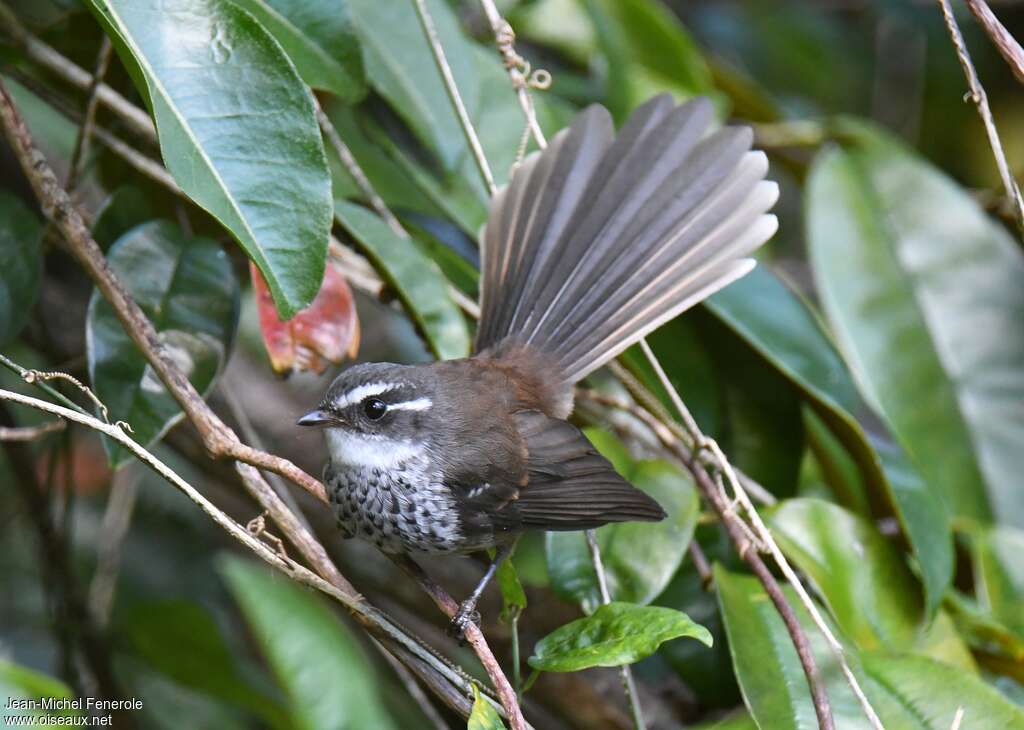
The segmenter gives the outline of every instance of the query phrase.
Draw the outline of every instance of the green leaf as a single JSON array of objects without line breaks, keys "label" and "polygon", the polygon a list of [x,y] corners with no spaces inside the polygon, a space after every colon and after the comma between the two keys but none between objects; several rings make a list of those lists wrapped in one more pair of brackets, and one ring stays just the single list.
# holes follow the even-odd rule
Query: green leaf
[{"label": "green leaf", "polygon": [[247,709],[272,726],[280,728],[291,727],[288,717],[281,706],[242,678],[237,661],[226,644],[220,629],[213,617],[199,604],[183,600],[169,600],[135,604],[120,624],[130,642],[133,652],[157,671],[182,685]]},{"label": "green leaf", "polygon": [[132,228],[161,217],[161,214],[151,198],[138,188],[125,186],[117,189],[105,200],[95,216],[91,230],[92,237],[104,251],[108,250],[118,239]]},{"label": "green leaf", "polygon": [[467,725],[467,730],[504,730],[505,726],[496,710],[481,694],[475,682],[473,685],[474,697],[474,701],[472,709]]},{"label": "green leaf", "polygon": [[304,81],[313,88],[331,92],[347,103],[359,102],[367,93],[361,51],[346,2],[323,3],[312,0],[232,0],[238,5],[250,12],[281,45]]},{"label": "green leaf", "polygon": [[0,346],[6,345],[17,336],[32,312],[40,289],[43,262],[41,241],[42,225],[33,213],[17,198],[8,192],[0,190]]},{"label": "green leaf", "polygon": [[[27,707],[6,707],[13,700],[36,700],[47,699],[72,701],[76,698],[74,692],[60,680],[24,666],[19,665],[5,659],[0,659],[0,695],[6,698],[0,709],[0,717],[5,718],[17,716],[45,714],[45,711],[34,711]],[[54,710],[49,714],[68,716],[80,716],[80,711],[70,710]]]},{"label": "green leaf", "polygon": [[611,667],[634,663],[654,653],[662,643],[679,637],[691,637],[711,647],[712,639],[707,629],[695,623],[683,613],[669,608],[614,602],[601,606],[591,615],[571,622],[557,629],[539,641],[528,661],[531,667],[542,671],[569,672],[594,667]]},{"label": "green leaf", "polygon": [[387,729],[395,727],[379,696],[371,667],[353,638],[318,596],[285,578],[249,561],[226,555],[219,560],[220,570],[278,681],[290,699],[290,711],[298,727],[310,730],[360,730],[364,728]]},{"label": "green leaf", "polygon": [[[153,324],[166,351],[202,395],[208,392],[228,357],[238,321],[240,292],[226,255],[217,242],[198,237],[187,239],[175,225],[166,221],[154,221],[130,230],[109,249],[108,263]],[[96,394],[109,409],[111,421],[126,420],[133,429],[132,437],[145,447],[153,443],[183,416],[181,409],[123,329],[112,308],[97,290],[92,293],[85,327],[89,373]],[[131,458],[126,448],[112,441],[104,441],[112,465],[119,466]]]},{"label": "green leaf", "polygon": [[1024,532],[1006,527],[974,529],[970,534],[970,541],[975,583],[975,592],[980,607],[998,621],[1024,639]]},{"label": "green leaf", "polygon": [[811,261],[824,305],[863,391],[887,421],[930,487],[940,494],[954,515],[986,520],[991,517],[1024,526],[1024,492],[1014,487],[1024,466],[1024,421],[1010,404],[1024,401],[1024,333],[1019,325],[1024,318],[1024,255],[1002,227],[987,217],[973,199],[946,176],[887,137],[860,125],[849,125],[856,140],[846,149],[831,148],[818,155],[807,188],[807,230]]},{"label": "green leaf", "polygon": [[[423,194],[407,173],[376,144],[369,137],[363,127],[368,124],[371,128],[378,124],[357,114],[357,110],[336,100],[327,100],[324,107],[329,118],[377,192],[390,207],[397,212],[410,210],[438,217],[442,215],[442,209]],[[327,148],[334,187],[334,198],[368,201],[363,198],[363,194],[349,172],[342,163],[331,144]]]},{"label": "green leaf", "polygon": [[[363,47],[367,75],[372,86],[388,101],[422,141],[435,153],[445,169],[456,169],[467,150],[464,136],[412,3],[371,0],[348,0]],[[428,0],[426,4],[461,96],[471,119],[475,119],[480,99],[480,85],[475,66],[473,45],[465,36],[452,9],[442,0]]]},{"label": "green leaf", "polygon": [[501,562],[497,571],[496,578],[501,591],[503,608],[501,614],[502,621],[508,621],[517,616],[527,607],[527,600],[525,592],[519,579],[515,565],[510,557]]},{"label": "green leaf", "polygon": [[719,386],[724,422],[718,440],[735,465],[778,497],[792,496],[796,490],[805,442],[799,392],[786,377],[734,333],[702,311],[694,316],[706,348],[711,357]]},{"label": "green leaf", "polygon": [[447,284],[437,265],[423,254],[412,240],[401,238],[373,213],[359,206],[339,199],[334,209],[338,220],[359,243],[383,277],[395,288],[407,311],[423,333],[432,352],[440,359],[458,358],[469,354],[470,340],[465,321],[448,293]]},{"label": "green leaf", "polygon": [[669,90],[685,96],[713,93],[710,71],[695,43],[674,14],[655,0],[588,0],[585,4],[594,24],[599,44],[608,61],[608,104],[617,117],[621,117],[640,101],[659,92]]},{"label": "green leaf", "polygon": [[908,654],[880,653],[862,654],[863,669],[869,679],[866,689],[887,729],[928,730],[949,730],[959,707],[964,709],[961,727],[996,728],[1007,730],[1024,730],[1024,712],[975,675],[927,658]]},{"label": "green leaf", "polygon": [[[921,571],[930,615],[934,612],[952,577],[952,540],[948,518],[939,497],[929,489],[899,449],[873,444],[851,413],[863,412],[863,406],[847,366],[808,305],[765,266],[758,266],[750,274],[711,297],[706,303],[707,308],[791,381],[802,392],[817,416],[849,453],[869,490],[872,504],[879,508],[889,503],[912,547]],[[829,477],[841,478],[842,456],[832,452],[832,464],[823,464]],[[815,443],[812,423],[812,445],[830,446],[820,438]],[[855,485],[850,484],[849,504],[853,507]],[[826,453],[816,448],[815,456],[826,457]]]},{"label": "green leaf", "polygon": [[[717,564],[714,568],[714,578],[737,678],[746,704],[760,728],[775,730],[815,730],[819,727],[806,678],[789,634],[774,605],[756,578],[729,572]],[[831,650],[792,590],[787,585],[784,592],[808,638],[816,664],[830,700],[836,727],[850,730],[870,727],[849,687]],[[863,682],[862,672],[854,661],[852,669],[859,680]],[[855,652],[848,655],[855,660]]]},{"label": "green leaf", "polygon": [[89,0],[129,66],[139,67],[157,126],[164,162],[183,190],[230,231],[264,274],[281,317],[287,318],[309,303],[318,292],[324,271],[331,221],[330,179],[311,94],[280,47],[252,15],[226,0]]},{"label": "green leaf", "polygon": [[[747,705],[760,728],[776,730],[812,730],[818,727],[807,681],[786,628],[760,583],[753,577],[731,573],[716,564],[714,574],[737,675]],[[971,672],[919,656],[872,653],[859,654],[854,647],[844,646],[849,666],[887,730],[949,730],[957,705],[962,704],[974,714],[966,716],[964,727],[971,727],[970,716],[983,727],[1017,727],[1017,716],[1006,711],[1012,707]],[[783,590],[809,641],[818,671],[829,697],[836,727],[850,730],[870,727],[831,650],[788,585]],[[989,725],[987,711],[997,720]]]},{"label": "green leaf", "polygon": [[921,597],[916,584],[896,548],[884,539],[870,522],[833,504],[815,499],[793,499],[782,502],[768,517],[768,523],[780,546],[797,567],[809,577],[845,634],[862,649],[906,649],[913,645],[923,618]]},{"label": "green leaf", "polygon": [[[690,474],[667,461],[655,460],[633,461],[617,439],[599,429],[586,429],[586,435],[600,452],[611,461],[620,475],[655,499],[666,511],[669,517],[657,523],[630,522],[609,524],[596,530],[609,592],[613,600],[647,605],[664,589],[678,569],[688,548],[699,513],[699,502]],[[581,603],[585,612],[593,612],[602,601],[585,534],[578,532],[549,532],[546,536],[548,570],[552,588],[561,595]]]}]

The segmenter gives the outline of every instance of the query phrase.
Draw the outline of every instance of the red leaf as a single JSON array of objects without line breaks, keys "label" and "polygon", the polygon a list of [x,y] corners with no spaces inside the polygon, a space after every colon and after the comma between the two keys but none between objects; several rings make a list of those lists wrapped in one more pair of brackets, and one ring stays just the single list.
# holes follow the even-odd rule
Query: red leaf
[{"label": "red leaf", "polygon": [[279,319],[266,283],[254,264],[250,263],[250,270],[263,338],[273,370],[286,375],[294,370],[322,373],[329,363],[339,364],[347,357],[354,358],[358,350],[360,335],[359,323],[351,290],[337,264],[329,259],[319,293],[311,304],[286,322]]}]

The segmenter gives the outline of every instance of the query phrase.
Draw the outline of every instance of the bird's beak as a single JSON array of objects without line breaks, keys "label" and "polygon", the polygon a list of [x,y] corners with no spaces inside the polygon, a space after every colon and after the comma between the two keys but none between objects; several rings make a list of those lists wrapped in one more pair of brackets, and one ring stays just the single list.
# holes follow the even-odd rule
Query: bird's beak
[{"label": "bird's beak", "polygon": [[325,411],[319,410],[314,410],[304,415],[297,420],[296,424],[300,426],[315,427],[322,427],[337,422],[337,418]]}]

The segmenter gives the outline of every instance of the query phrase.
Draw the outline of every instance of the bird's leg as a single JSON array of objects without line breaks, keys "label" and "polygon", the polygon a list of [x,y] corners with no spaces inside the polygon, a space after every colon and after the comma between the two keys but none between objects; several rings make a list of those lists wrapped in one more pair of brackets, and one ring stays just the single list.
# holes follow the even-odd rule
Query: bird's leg
[{"label": "bird's leg", "polygon": [[470,623],[480,623],[480,617],[476,609],[477,604],[481,595],[495,574],[502,561],[511,554],[515,546],[515,540],[498,546],[493,559],[479,582],[469,597],[461,603],[458,610],[452,619],[449,628],[449,633],[461,641],[464,639],[464,634]]}]

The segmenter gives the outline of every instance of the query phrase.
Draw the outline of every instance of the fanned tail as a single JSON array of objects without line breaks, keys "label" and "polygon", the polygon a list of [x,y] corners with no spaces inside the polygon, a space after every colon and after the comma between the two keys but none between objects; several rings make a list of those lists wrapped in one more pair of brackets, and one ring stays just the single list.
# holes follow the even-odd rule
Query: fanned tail
[{"label": "fanned tail", "polygon": [[542,152],[530,156],[515,172],[509,185],[495,196],[483,237],[481,321],[475,351],[489,351],[497,356],[524,349],[542,354],[567,385],[578,381],[665,322],[750,271],[755,262],[747,256],[775,233],[776,217],[766,214],[777,198],[777,185],[763,179],[768,167],[764,153],[750,151],[752,135],[747,127],[727,127],[708,132],[713,110],[705,98],[677,106],[664,94],[639,107],[616,136],[608,112],[602,106],[590,106]]}]

